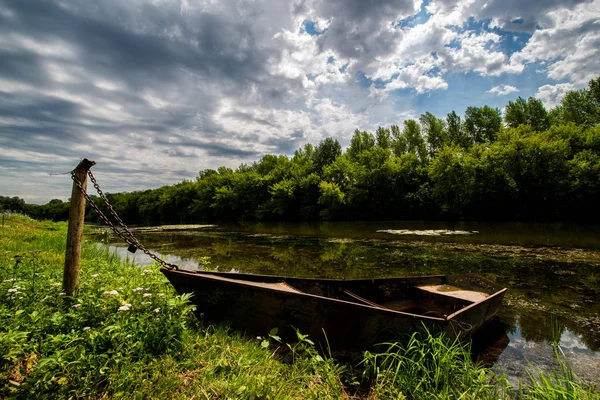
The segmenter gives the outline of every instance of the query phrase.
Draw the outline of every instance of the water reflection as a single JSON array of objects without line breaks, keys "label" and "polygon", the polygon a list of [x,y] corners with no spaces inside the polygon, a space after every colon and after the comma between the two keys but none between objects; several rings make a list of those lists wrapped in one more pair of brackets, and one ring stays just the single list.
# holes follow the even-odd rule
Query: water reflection
[{"label": "water reflection", "polygon": [[[558,321],[559,344],[573,364],[574,372],[600,383],[600,317],[600,303],[596,301],[600,291],[600,278],[597,273],[600,257],[599,235],[594,239],[587,236],[562,241],[565,232],[574,232],[576,228],[559,227],[554,233],[532,234],[536,230],[514,233],[511,243],[520,242],[518,246],[508,243],[508,232],[487,231],[481,224],[448,224],[436,227],[424,226],[420,228],[480,230],[478,235],[409,240],[380,237],[375,231],[384,224],[389,229],[401,228],[390,223],[346,224],[331,224],[253,225],[220,227],[198,230],[139,234],[139,239],[148,247],[162,254],[166,260],[187,269],[202,269],[199,257],[210,256],[212,268],[222,271],[235,271],[294,276],[345,278],[422,275],[445,273],[475,272],[510,288],[497,325],[483,332],[485,347],[481,357],[493,362],[497,371],[507,373],[513,382],[528,378],[522,374],[529,365],[543,369],[553,367],[555,361],[551,344],[553,340],[553,321]],[[132,255],[123,247],[115,247],[119,253],[142,265],[151,264],[152,260],[140,251]],[[588,250],[570,247],[569,243],[577,243]],[[550,243],[563,247],[538,247]],[[403,224],[402,229],[419,229]],[[536,246],[522,246],[531,242]],[[588,233],[595,228],[586,228]]]}]

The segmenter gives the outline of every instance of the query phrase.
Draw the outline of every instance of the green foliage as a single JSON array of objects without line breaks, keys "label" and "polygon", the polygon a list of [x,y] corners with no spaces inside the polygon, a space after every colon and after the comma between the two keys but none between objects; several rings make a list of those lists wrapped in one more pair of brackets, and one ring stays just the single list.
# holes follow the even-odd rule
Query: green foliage
[{"label": "green foliage", "polygon": [[313,164],[313,170],[318,173],[322,171],[324,167],[332,163],[336,158],[342,154],[341,144],[335,139],[329,137],[324,140],[317,146],[315,150],[312,158]]},{"label": "green foliage", "polygon": [[505,121],[509,127],[515,128],[522,124],[529,125],[536,131],[544,131],[550,127],[550,121],[548,113],[540,100],[530,96],[527,101],[520,97],[519,96],[515,102],[509,101],[505,109]]},{"label": "green foliage", "polygon": [[467,134],[473,143],[485,143],[494,142],[502,126],[502,120],[500,110],[496,108],[492,108],[486,105],[482,107],[467,107],[465,114],[464,128]]},{"label": "green foliage", "polygon": [[[588,89],[569,92],[558,107],[547,111],[539,99],[520,97],[506,105],[503,127],[500,110],[488,106],[467,108],[464,120],[453,110],[443,121],[427,111],[418,120],[406,120],[403,126],[379,127],[374,134],[357,129],[344,154],[340,142],[328,137],[317,146],[306,144],[291,157],[268,154],[250,165],[242,164],[236,169],[222,167],[200,171],[197,179],[155,189],[125,193],[107,193],[108,200],[126,223],[146,225],[261,220],[374,219],[384,220],[403,218],[420,219],[459,218],[471,219],[546,220],[600,222],[594,203],[599,193],[598,158],[600,151],[600,78],[589,82]],[[0,197],[0,209],[13,209],[39,219],[66,220],[69,203],[54,199],[42,206],[26,204],[19,198]],[[101,222],[88,205],[87,220]],[[104,203],[96,196],[92,201],[106,212]]]},{"label": "green foliage", "polygon": [[345,195],[338,184],[330,182],[323,181],[319,183],[320,194],[321,192],[318,202],[323,208],[320,213],[321,217],[326,220],[335,218],[341,208],[345,203]]},{"label": "green foliage", "polygon": [[402,137],[406,146],[406,152],[414,154],[418,157],[421,162],[426,162],[427,158],[427,153],[425,144],[425,140],[421,134],[421,130],[419,125],[416,121],[411,119],[404,122],[404,128],[402,132]]},{"label": "green foliage", "polygon": [[379,126],[376,132],[376,145],[381,148],[384,149],[390,149],[391,147],[391,134],[390,129],[384,128]]},{"label": "green foliage", "polygon": [[465,149],[469,148],[472,144],[472,142],[465,130],[460,116],[457,115],[455,111],[450,112],[452,113],[447,114],[446,122],[448,139],[450,143],[457,145]]},{"label": "green foliage", "polygon": [[429,112],[421,115],[420,120],[421,125],[427,139],[429,157],[434,157],[437,152],[441,150],[443,146],[449,142],[448,133],[445,129],[445,122],[442,120],[437,118]]}]

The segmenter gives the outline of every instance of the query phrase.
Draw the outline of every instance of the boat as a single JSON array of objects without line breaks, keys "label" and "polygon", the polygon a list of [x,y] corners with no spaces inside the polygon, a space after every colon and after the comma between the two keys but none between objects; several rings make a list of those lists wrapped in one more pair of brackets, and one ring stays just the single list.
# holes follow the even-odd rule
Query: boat
[{"label": "boat", "polygon": [[236,273],[160,269],[179,294],[191,293],[196,315],[206,322],[228,322],[232,328],[254,335],[266,335],[274,328],[278,328],[278,335],[284,340],[295,340],[297,331],[308,336],[322,348],[333,351],[366,349],[375,344],[396,338],[400,335],[410,333],[423,326],[432,331],[444,332],[451,338],[469,338],[496,315],[507,289],[485,278],[472,274],[366,279],[319,279]]}]

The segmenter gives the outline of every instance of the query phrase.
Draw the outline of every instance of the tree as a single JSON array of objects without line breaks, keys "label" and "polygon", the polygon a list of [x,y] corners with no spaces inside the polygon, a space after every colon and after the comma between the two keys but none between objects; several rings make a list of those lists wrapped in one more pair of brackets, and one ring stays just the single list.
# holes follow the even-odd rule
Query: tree
[{"label": "tree", "polygon": [[390,149],[391,145],[391,137],[390,130],[386,128],[380,127],[379,126],[376,132],[376,143],[377,147],[379,147],[383,149]]},{"label": "tree", "polygon": [[426,149],[425,142],[421,134],[420,127],[416,120],[411,119],[404,122],[404,128],[402,132],[406,145],[407,152],[417,155],[421,162],[425,162],[427,158],[427,153]]},{"label": "tree", "polygon": [[522,124],[530,125],[533,129],[539,132],[548,129],[550,125],[550,120],[547,111],[540,100],[530,96],[527,101],[520,97],[519,96],[515,102],[510,101],[505,108],[505,121],[508,126],[512,128],[515,128]]},{"label": "tree", "polygon": [[330,164],[338,157],[342,154],[341,144],[335,139],[329,137],[319,143],[319,145],[316,148],[313,155],[313,168],[315,172],[320,173],[324,167]]},{"label": "tree", "polygon": [[364,151],[369,150],[375,146],[375,139],[370,133],[356,129],[352,138],[349,146],[346,153],[351,160],[357,160],[360,154]]},{"label": "tree", "polygon": [[466,133],[464,129],[463,124],[459,115],[458,116],[454,110],[451,113],[447,114],[446,124],[448,141],[452,144],[455,144],[459,146],[464,149],[469,148],[472,144],[471,140]]},{"label": "tree", "polygon": [[428,111],[420,116],[420,121],[422,129],[426,136],[427,140],[429,155],[430,157],[434,157],[437,152],[448,142],[448,136],[445,130],[445,124],[443,120],[437,118]]},{"label": "tree", "polygon": [[590,126],[596,123],[600,122],[598,118],[600,110],[595,105],[592,97],[587,90],[580,90],[576,91],[571,91],[566,94],[560,105],[560,119],[562,123],[572,122],[578,125]]},{"label": "tree", "polygon": [[467,107],[465,114],[465,130],[474,143],[489,143],[494,142],[502,126],[501,111],[497,108],[492,108],[486,105],[482,107]]},{"label": "tree", "polygon": [[340,209],[345,203],[345,195],[337,184],[324,181],[321,181],[319,185],[320,192],[321,194],[319,198],[318,203],[323,206],[320,214],[323,219],[333,219],[338,213]]},{"label": "tree", "polygon": [[391,128],[392,139],[391,140],[391,147],[393,152],[395,156],[399,157],[407,152],[407,147],[406,138],[402,134],[400,128],[396,125],[392,125]]}]

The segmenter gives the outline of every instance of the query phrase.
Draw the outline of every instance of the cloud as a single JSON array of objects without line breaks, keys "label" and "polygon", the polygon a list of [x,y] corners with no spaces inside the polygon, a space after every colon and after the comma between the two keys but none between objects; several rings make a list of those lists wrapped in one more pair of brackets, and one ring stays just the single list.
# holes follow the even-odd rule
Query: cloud
[{"label": "cloud", "polygon": [[551,85],[547,84],[540,87],[534,97],[541,99],[540,100],[544,103],[545,107],[549,109],[554,107],[560,103],[567,92],[571,91],[576,89],[574,84],[568,83],[560,83],[562,84]]},{"label": "cloud", "polygon": [[486,92],[489,93],[494,94],[498,96],[504,96],[514,92],[518,92],[520,90],[514,86],[502,84],[497,86],[493,87],[489,90]]},{"label": "cloud", "polygon": [[600,1],[581,3],[571,9],[565,8],[549,12],[546,16],[544,25],[535,31],[525,47],[520,51],[511,56],[511,62],[522,63],[545,62],[547,76],[555,80],[569,79],[578,87],[584,86],[589,80],[595,78],[600,70]]}]

